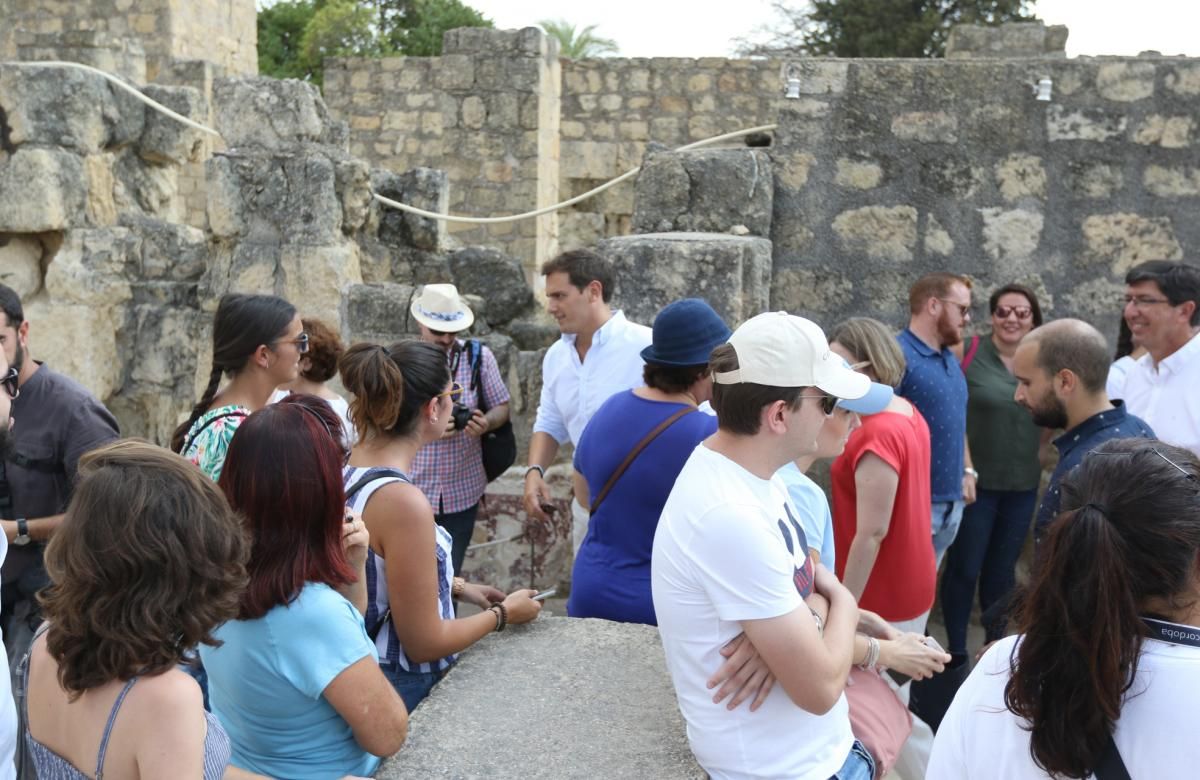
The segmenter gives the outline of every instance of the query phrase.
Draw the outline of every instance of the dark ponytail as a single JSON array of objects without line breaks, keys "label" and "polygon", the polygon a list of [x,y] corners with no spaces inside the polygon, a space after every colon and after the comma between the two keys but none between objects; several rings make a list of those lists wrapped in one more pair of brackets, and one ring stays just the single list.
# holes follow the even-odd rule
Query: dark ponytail
[{"label": "dark ponytail", "polygon": [[268,344],[285,335],[289,325],[296,315],[295,307],[281,297],[266,295],[250,295],[230,293],[220,299],[213,323],[213,351],[212,368],[208,385],[186,421],[176,428],[171,438],[170,447],[175,452],[182,452],[188,431],[207,410],[213,401],[223,375],[233,375],[243,368],[259,346]]},{"label": "dark ponytail", "polygon": [[404,341],[387,347],[366,343],[355,344],[344,353],[338,363],[342,384],[354,397],[350,404],[350,415],[361,442],[383,434],[410,435],[416,428],[421,408],[430,400],[442,392],[451,378],[445,353],[435,345],[419,341]]},{"label": "dark ponytail", "polygon": [[1091,775],[1104,752],[1127,693],[1133,683],[1146,630],[1140,618],[1156,606],[1174,608],[1194,597],[1192,579],[1200,546],[1199,461],[1188,451],[1144,438],[1106,441],[1061,483],[1063,511],[1048,530],[1040,550],[1035,575],[1018,608],[1019,631],[1024,635],[1012,660],[1012,675],[1004,690],[1007,709],[1028,721],[1031,754],[1037,766],[1054,776],[1081,778]]}]

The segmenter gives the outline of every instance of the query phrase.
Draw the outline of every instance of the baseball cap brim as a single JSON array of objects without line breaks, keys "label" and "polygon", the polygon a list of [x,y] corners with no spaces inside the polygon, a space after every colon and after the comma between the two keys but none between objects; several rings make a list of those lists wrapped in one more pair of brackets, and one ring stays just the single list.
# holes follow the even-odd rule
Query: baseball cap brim
[{"label": "baseball cap brim", "polygon": [[844,359],[835,353],[827,351],[813,368],[813,384],[819,389],[840,399],[853,400],[860,399],[867,395],[871,388],[872,383],[867,376],[851,369]]},{"label": "baseball cap brim", "polygon": [[892,387],[880,383],[870,382],[868,392],[859,399],[842,399],[838,401],[837,406],[852,412],[864,415],[876,414],[886,409],[895,394]]}]

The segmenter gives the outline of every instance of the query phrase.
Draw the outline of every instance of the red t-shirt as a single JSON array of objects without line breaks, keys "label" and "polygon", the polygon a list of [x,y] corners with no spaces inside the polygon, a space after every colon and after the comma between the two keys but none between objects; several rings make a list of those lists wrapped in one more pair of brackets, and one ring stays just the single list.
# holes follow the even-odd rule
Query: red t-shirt
[{"label": "red t-shirt", "polygon": [[914,619],[931,609],[935,594],[936,566],[931,533],[930,431],[924,418],[914,406],[911,418],[900,413],[886,412],[862,417],[862,426],[849,437],[844,453],[833,462],[831,473],[833,504],[833,524],[838,577],[842,578],[857,525],[855,471],[863,456],[867,453],[875,454],[899,474],[899,478],[890,524],[859,603],[861,607],[876,612],[890,622]]}]

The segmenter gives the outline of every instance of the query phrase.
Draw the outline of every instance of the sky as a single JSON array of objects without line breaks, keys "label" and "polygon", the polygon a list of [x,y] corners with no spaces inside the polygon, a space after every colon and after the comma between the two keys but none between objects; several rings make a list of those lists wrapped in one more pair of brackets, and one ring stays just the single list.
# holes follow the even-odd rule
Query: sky
[{"label": "sky", "polygon": [[[502,28],[533,26],[541,19],[561,19],[580,27],[596,23],[596,34],[616,40],[622,57],[681,57],[732,56],[733,40],[775,20],[769,0],[741,0],[708,4],[694,0],[490,0],[464,0]],[[1048,24],[1064,24],[1071,30],[1067,45],[1067,56],[1094,55],[1134,55],[1150,49],[1169,55],[1200,56],[1200,0],[1078,0],[1037,0],[1033,11]]]}]

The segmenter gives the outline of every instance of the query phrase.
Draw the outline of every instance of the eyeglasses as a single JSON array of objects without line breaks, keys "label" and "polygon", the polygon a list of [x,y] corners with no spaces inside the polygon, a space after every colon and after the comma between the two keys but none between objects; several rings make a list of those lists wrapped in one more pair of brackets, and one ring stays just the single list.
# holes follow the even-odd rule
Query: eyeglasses
[{"label": "eyeglasses", "polygon": [[0,378],[0,382],[12,400],[19,397],[18,377],[19,373],[17,368],[11,366],[6,373]]},{"label": "eyeglasses", "polygon": [[1015,313],[1017,320],[1024,321],[1031,319],[1033,313],[1031,307],[1019,306],[997,306],[993,313],[996,318],[1001,319],[1006,319],[1011,315]]},{"label": "eyeglasses", "polygon": [[310,340],[308,333],[301,333],[296,339],[278,340],[272,344],[289,343],[296,345],[297,350],[301,355],[309,352]]},{"label": "eyeglasses", "polygon": [[840,399],[836,396],[825,394],[801,394],[799,398],[817,398],[822,399],[821,404],[822,410],[827,417],[832,416],[837,403]]},{"label": "eyeglasses", "polygon": [[464,388],[458,383],[454,382],[449,390],[439,393],[437,397],[449,396],[453,400],[457,400],[463,392]]},{"label": "eyeglasses", "polygon": [[1123,306],[1127,307],[1132,304],[1135,308],[1140,309],[1159,304],[1170,304],[1169,299],[1163,298],[1154,298],[1147,296],[1134,296],[1126,295],[1121,298]]},{"label": "eyeglasses", "polygon": [[961,317],[966,318],[970,317],[970,304],[965,304],[946,298],[939,298],[938,300],[951,304],[958,307]]}]

